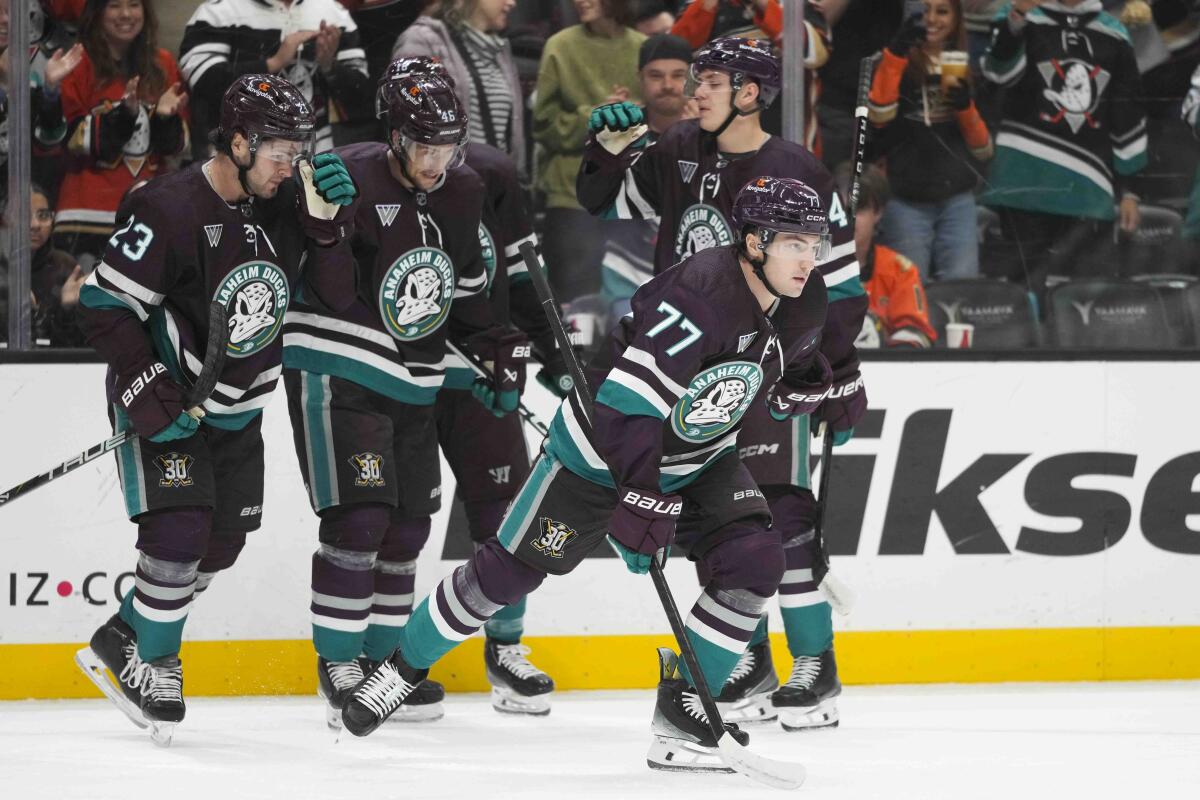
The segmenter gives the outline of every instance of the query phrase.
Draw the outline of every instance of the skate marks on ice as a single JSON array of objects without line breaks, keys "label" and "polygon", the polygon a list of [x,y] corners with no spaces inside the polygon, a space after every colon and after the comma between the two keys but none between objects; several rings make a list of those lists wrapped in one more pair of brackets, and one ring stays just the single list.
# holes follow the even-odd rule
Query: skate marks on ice
[{"label": "skate marks on ice", "polygon": [[[557,692],[554,713],[538,720],[495,713],[487,695],[448,695],[444,720],[428,725],[388,725],[366,740],[345,736],[338,744],[325,725],[319,698],[189,699],[189,712],[169,751],[155,747],[105,700],[0,703],[0,768],[6,797],[41,798],[82,796],[113,800],[156,795],[167,789],[177,800],[228,798],[340,800],[344,798],[608,798],[712,800],[785,796],[736,775],[685,775],[653,772],[644,765],[653,692]],[[997,800],[1086,797],[1090,800],[1169,800],[1194,796],[1200,775],[1200,683],[1152,683],[917,687],[848,687],[839,700],[842,722],[840,729],[789,734],[772,725],[752,726],[751,746],[770,757],[804,760],[809,778],[796,796],[821,800]]]}]

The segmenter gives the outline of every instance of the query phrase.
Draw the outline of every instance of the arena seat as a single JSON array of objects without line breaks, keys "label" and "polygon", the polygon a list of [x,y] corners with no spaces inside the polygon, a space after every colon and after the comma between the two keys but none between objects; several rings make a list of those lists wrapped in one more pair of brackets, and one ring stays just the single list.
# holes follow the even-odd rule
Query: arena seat
[{"label": "arena seat", "polygon": [[1096,278],[1068,281],[1050,289],[1048,305],[1048,325],[1053,334],[1053,344],[1065,348],[1160,349],[1170,348],[1172,343],[1163,302],[1154,288],[1143,282],[1114,278]]},{"label": "arena seat", "polygon": [[945,347],[945,325],[951,321],[974,324],[974,347],[978,349],[1022,349],[1039,346],[1040,332],[1035,312],[1028,293],[1023,287],[1005,280],[980,278],[944,281],[927,284],[926,289],[931,323],[939,336],[936,347]]},{"label": "arena seat", "polygon": [[1200,321],[1189,306],[1187,297],[1190,290],[1200,283],[1200,279],[1192,275],[1165,273],[1133,276],[1132,280],[1149,286],[1155,290],[1163,304],[1169,333],[1173,346],[1180,347],[1191,347],[1200,344],[1200,338],[1196,337],[1195,330]]}]

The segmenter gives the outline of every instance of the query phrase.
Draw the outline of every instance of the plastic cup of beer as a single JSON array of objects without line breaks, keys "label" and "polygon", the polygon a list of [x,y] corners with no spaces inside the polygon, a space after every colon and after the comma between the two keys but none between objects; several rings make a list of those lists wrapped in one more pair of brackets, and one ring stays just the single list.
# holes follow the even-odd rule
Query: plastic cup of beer
[{"label": "plastic cup of beer", "polygon": [[968,53],[961,51],[943,51],[940,61],[941,65],[941,87],[943,92],[947,92],[957,83],[967,81],[969,72],[969,62]]}]

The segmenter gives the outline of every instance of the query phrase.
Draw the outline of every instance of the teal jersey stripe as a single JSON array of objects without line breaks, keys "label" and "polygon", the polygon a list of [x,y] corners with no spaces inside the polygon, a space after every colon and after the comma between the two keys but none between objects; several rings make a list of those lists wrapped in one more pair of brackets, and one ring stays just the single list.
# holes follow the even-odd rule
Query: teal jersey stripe
[{"label": "teal jersey stripe", "polygon": [[303,347],[285,345],[283,352],[283,365],[287,368],[335,376],[355,383],[398,401],[414,405],[430,405],[434,403],[440,386],[427,387],[417,386],[355,360]]},{"label": "teal jersey stripe", "polygon": [[[117,451],[118,471],[128,518],[132,519],[148,510],[145,495],[144,474],[141,467],[140,456],[140,440],[136,438],[120,446]],[[129,430],[132,425],[127,415],[114,404],[115,432]]]},{"label": "teal jersey stripe", "polygon": [[627,416],[648,416],[660,420],[665,419],[664,415],[651,403],[645,398],[623,385],[610,379],[603,382],[596,396],[596,402],[604,404]]},{"label": "teal jersey stripe", "polygon": [[79,301],[86,307],[96,309],[120,309],[132,312],[140,317],[142,311],[131,306],[119,298],[100,287],[86,284],[81,287]]},{"label": "teal jersey stripe", "polygon": [[811,442],[809,415],[799,415],[791,419],[793,452],[793,485],[806,489],[811,489],[811,479],[809,465]]},{"label": "teal jersey stripe", "polygon": [[330,465],[335,455],[331,452],[332,432],[326,428],[326,398],[327,386],[321,374],[302,372],[305,435],[309,461],[309,479],[314,507],[319,510],[336,504],[336,488],[334,484],[336,476],[331,473]]},{"label": "teal jersey stripe", "polygon": [[470,390],[475,381],[475,374],[470,368],[464,367],[450,367],[445,370],[442,389],[463,390]]},{"label": "teal jersey stripe", "polygon": [[510,286],[514,287],[532,281],[532,279],[528,272],[519,272],[514,275],[510,274],[509,278]]},{"label": "teal jersey stripe", "polygon": [[827,293],[828,302],[831,303],[842,300],[863,296],[867,293],[861,282],[860,278],[856,277],[852,279],[844,281],[832,287],[828,288]]}]

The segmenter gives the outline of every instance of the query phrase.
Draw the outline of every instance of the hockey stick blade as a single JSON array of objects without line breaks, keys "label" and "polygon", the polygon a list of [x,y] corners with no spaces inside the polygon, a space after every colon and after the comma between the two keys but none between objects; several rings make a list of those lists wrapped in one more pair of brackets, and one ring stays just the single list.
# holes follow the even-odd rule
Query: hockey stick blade
[{"label": "hockey stick blade", "polygon": [[[725,730],[718,707],[704,680],[699,680],[694,687],[703,707],[712,734],[717,741],[719,754],[723,762],[733,770],[775,788],[796,789],[803,783],[806,773],[802,765],[778,761],[751,753],[741,745]],[[526,242],[519,248],[550,325],[575,383],[575,391],[590,432],[593,418],[593,397],[585,376],[567,336],[550,287],[532,246]],[[658,558],[651,560],[650,575],[685,663],[692,675],[704,676],[698,659],[685,631],[684,625]],[[613,472],[613,482],[617,484],[617,476]]]},{"label": "hockey stick blade", "polygon": [[718,741],[718,749],[722,759],[727,765],[746,776],[771,787],[784,790],[794,790],[801,787],[807,776],[806,768],[802,764],[773,759],[754,753],[736,741],[730,733],[726,732]]}]

